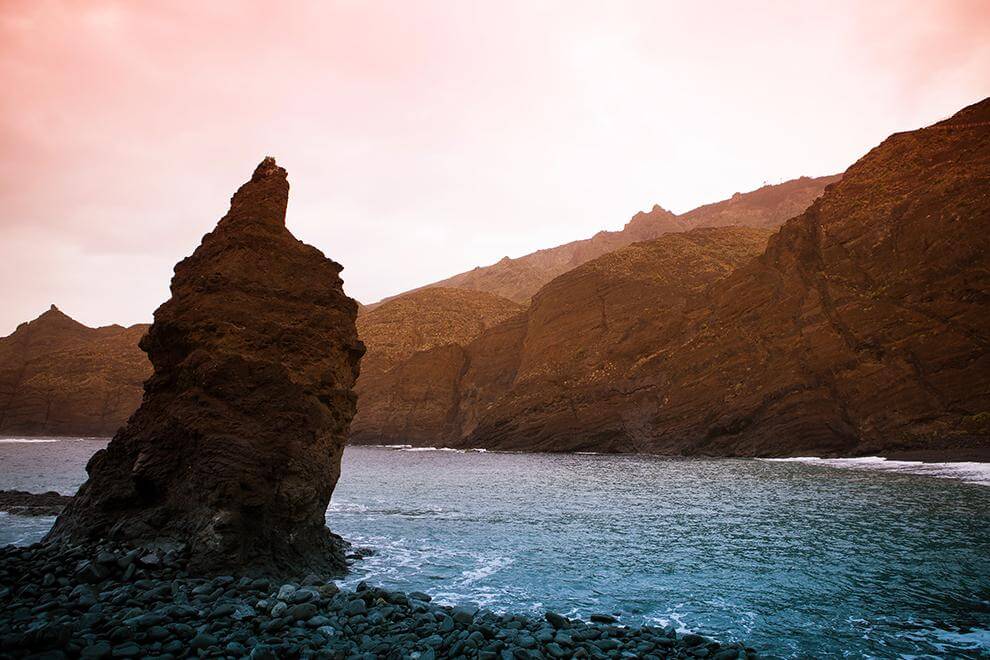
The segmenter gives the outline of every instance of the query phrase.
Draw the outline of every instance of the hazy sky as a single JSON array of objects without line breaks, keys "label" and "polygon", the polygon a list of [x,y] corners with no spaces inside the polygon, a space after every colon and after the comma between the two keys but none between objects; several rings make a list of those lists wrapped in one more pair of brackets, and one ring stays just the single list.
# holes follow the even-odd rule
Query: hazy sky
[{"label": "hazy sky", "polygon": [[990,93],[990,2],[657,2],[424,1],[364,2],[151,2],[2,0],[0,12],[0,336],[54,304],[89,325],[146,321],[166,297],[172,265],[191,252],[227,209],[230,196],[266,154],[287,168],[292,186],[287,224],[295,234],[343,264],[347,293],[366,303],[473,267],[622,226],[633,213],[657,203],[677,212],[785,178],[839,172],[890,133],[931,123]]}]

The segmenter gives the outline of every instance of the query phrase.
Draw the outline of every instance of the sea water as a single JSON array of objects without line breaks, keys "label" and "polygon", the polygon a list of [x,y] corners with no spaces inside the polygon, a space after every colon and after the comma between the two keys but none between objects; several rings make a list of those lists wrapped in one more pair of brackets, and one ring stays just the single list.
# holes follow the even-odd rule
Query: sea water
[{"label": "sea water", "polygon": [[[362,579],[391,588],[425,591],[444,603],[473,603],[493,609],[542,615],[547,609],[582,618],[596,612],[616,614],[625,624],[670,624],[726,640],[743,640],[765,652],[790,657],[990,656],[990,465],[974,463],[933,465],[877,459],[764,461],[760,460],[670,459],[642,456],[524,454],[413,450],[400,446],[389,448],[349,447],[327,517],[330,527],[356,545],[374,548],[375,555],[359,562],[344,582],[352,586]],[[0,439],[0,488],[71,493],[83,480],[85,462],[106,440],[21,441]],[[43,536],[54,519],[0,516],[0,544],[35,542]]]}]

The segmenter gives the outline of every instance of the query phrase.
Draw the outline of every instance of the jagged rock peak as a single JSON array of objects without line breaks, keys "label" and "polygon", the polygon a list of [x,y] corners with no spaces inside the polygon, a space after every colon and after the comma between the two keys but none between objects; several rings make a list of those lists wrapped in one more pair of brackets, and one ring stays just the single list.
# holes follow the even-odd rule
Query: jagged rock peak
[{"label": "jagged rock peak", "polygon": [[252,181],[256,181],[273,176],[278,176],[282,178],[287,178],[287,173],[285,169],[277,165],[276,160],[270,156],[266,156],[256,168],[252,176]]},{"label": "jagged rock peak", "polygon": [[232,198],[230,210],[219,223],[218,227],[227,228],[233,225],[256,225],[276,227],[284,227],[289,188],[286,170],[278,165],[274,159],[270,156],[263,159],[256,168],[250,180],[239,188]]}]

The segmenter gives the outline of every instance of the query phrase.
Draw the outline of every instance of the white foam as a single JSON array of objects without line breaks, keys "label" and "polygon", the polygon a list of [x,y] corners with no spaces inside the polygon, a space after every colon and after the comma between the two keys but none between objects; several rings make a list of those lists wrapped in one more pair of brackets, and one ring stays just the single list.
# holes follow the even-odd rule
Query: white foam
[{"label": "white foam", "polygon": [[931,463],[919,461],[892,460],[877,456],[841,458],[801,457],[757,459],[769,462],[795,462],[847,469],[862,469],[956,479],[990,487],[990,463],[970,462],[951,462]]},{"label": "white foam", "polygon": [[446,447],[410,447],[399,450],[401,451],[416,452],[441,451],[461,453],[464,453],[464,450]]},{"label": "white foam", "polygon": [[52,443],[61,441],[63,438],[0,438],[0,443],[4,444],[13,443]]}]

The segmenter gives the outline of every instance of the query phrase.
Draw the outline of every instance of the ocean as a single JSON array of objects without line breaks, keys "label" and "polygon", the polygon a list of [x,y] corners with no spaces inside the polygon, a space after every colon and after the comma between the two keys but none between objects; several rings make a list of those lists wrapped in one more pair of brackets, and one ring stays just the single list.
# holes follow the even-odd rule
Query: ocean
[{"label": "ocean", "polygon": [[[667,623],[726,641],[741,639],[767,653],[788,657],[977,657],[990,655],[990,463],[924,464],[876,459],[817,460],[674,459],[644,456],[528,454],[415,449],[404,447],[350,447],[345,451],[342,475],[326,517],[331,529],[358,546],[372,547],[376,554],[357,563],[343,583],[352,586],[362,580],[392,588],[424,591],[445,603],[473,603],[496,610],[538,614],[550,609],[573,617],[610,612],[629,625]],[[71,493],[84,481],[86,460],[106,439],[7,439],[0,439],[0,488]],[[39,541],[54,519],[0,515],[0,545]]]}]

